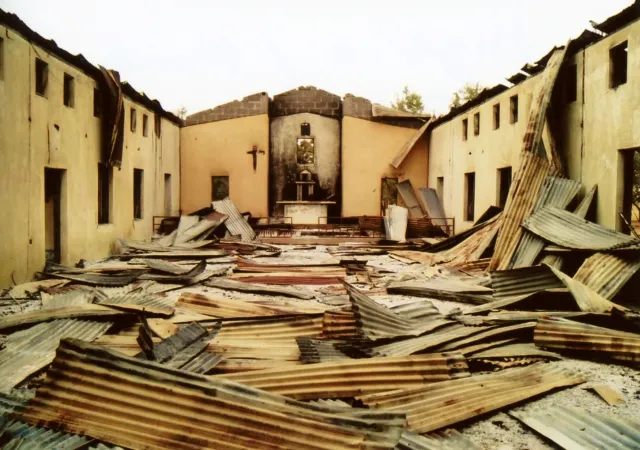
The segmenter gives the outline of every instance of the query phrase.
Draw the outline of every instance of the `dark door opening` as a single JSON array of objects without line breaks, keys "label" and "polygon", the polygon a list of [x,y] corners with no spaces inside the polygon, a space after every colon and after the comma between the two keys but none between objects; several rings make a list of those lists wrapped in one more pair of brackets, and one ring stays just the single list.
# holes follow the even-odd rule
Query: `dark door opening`
[{"label": "dark door opening", "polygon": [[171,192],[172,194],[171,181],[171,174],[164,173],[164,198],[165,216],[171,216],[172,208],[172,199]]},{"label": "dark door opening", "polygon": [[617,230],[624,233],[632,234],[632,227],[636,232],[640,231],[640,149],[628,149],[619,151],[621,164],[619,166],[622,173],[619,173],[619,188],[618,205]]},{"label": "dark door opening", "polygon": [[398,178],[382,178],[381,183],[381,212],[383,216],[387,208],[391,205],[397,205],[398,189]]},{"label": "dark door opening", "polygon": [[497,202],[497,206],[504,209],[508,196],[511,184],[512,178],[512,167],[506,167],[504,168],[498,169],[498,185]]},{"label": "dark door opening", "polygon": [[47,262],[61,263],[61,232],[62,190],[63,186],[64,170],[58,169],[45,168],[45,194],[44,198],[45,218],[45,257]]}]

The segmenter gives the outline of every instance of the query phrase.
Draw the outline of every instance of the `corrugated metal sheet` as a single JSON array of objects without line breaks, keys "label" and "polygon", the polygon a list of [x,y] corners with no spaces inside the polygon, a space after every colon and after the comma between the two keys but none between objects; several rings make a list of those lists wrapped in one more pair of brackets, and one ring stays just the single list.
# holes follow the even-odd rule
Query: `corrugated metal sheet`
[{"label": "corrugated metal sheet", "polygon": [[352,359],[341,361],[280,368],[226,375],[227,379],[278,394],[297,399],[340,398],[351,397],[361,394],[419,387],[427,383],[469,376],[468,368],[464,356],[454,353],[431,354],[392,358],[387,357],[383,358]]},{"label": "corrugated metal sheet", "polygon": [[263,286],[255,284],[245,283],[235,280],[225,278],[223,279],[211,279],[204,283],[207,286],[214,287],[220,289],[238,291],[266,295],[280,296],[304,299],[311,299],[316,297],[316,295],[313,291],[307,290],[281,287],[267,286]]},{"label": "corrugated metal sheet", "polygon": [[393,357],[406,356],[435,348],[443,344],[463,338],[476,333],[480,333],[489,327],[467,327],[456,323],[446,327],[416,338],[412,338],[374,347],[368,350],[368,353],[373,356],[386,356]]},{"label": "corrugated metal sheet", "polygon": [[435,318],[442,318],[442,316],[437,308],[429,301],[423,300],[394,306],[389,308],[394,312],[408,319],[423,320],[431,320]]},{"label": "corrugated metal sheet", "polygon": [[537,347],[532,343],[514,343],[472,353],[472,356],[467,356],[468,358],[479,359],[509,358],[520,357],[541,357],[549,359],[561,359],[561,355],[556,353],[543,350]]},{"label": "corrugated metal sheet", "polygon": [[178,275],[168,274],[143,274],[138,278],[141,280],[150,280],[167,283],[187,283],[196,279],[204,273],[207,267],[207,261],[202,260],[187,272]]},{"label": "corrugated metal sheet", "polygon": [[94,439],[86,437],[34,426],[22,422],[0,417],[0,444],[2,448],[8,450],[12,449],[19,450],[72,450],[84,447]]},{"label": "corrugated metal sheet", "polygon": [[503,299],[528,295],[539,291],[564,287],[564,285],[552,271],[548,266],[532,266],[515,269],[500,271],[495,271],[491,273],[491,286],[494,290],[493,297],[496,299]]},{"label": "corrugated metal sheet", "polygon": [[91,285],[104,286],[124,286],[137,280],[139,276],[144,272],[140,270],[136,270],[129,273],[113,275],[109,275],[94,273],[47,273],[48,276],[56,277]]},{"label": "corrugated metal sheet", "polygon": [[539,320],[534,332],[534,341],[536,345],[541,347],[562,350],[570,350],[582,352],[594,352],[598,355],[624,361],[640,362],[640,334],[630,333],[559,318]]},{"label": "corrugated metal sheet", "polygon": [[432,116],[424,125],[411,136],[409,140],[405,142],[394,158],[391,163],[392,166],[397,169],[400,167],[407,156],[411,151],[415,145],[425,134],[429,126],[433,119]]},{"label": "corrugated metal sheet", "polygon": [[[533,209],[534,213],[545,206],[553,206],[564,210],[578,193],[582,186],[581,182],[549,176],[545,180],[539,194],[536,204]],[[527,267],[532,266],[545,244],[544,240],[532,233],[525,231],[513,256],[511,268]]]},{"label": "corrugated metal sheet", "polygon": [[306,364],[311,364],[325,362],[345,360],[350,358],[335,347],[334,348],[334,343],[341,341],[327,340],[322,340],[306,338],[298,338],[296,340],[300,353],[299,360]]},{"label": "corrugated metal sheet", "polygon": [[436,190],[431,188],[420,188],[419,190],[418,201],[421,205],[422,208],[432,220],[433,224],[439,226],[447,226],[446,216],[440,199],[438,198]]},{"label": "corrugated metal sheet", "polygon": [[97,318],[106,319],[116,316],[125,315],[126,313],[105,306],[92,304],[80,305],[39,310],[18,314],[16,314],[0,318],[0,330],[5,330],[28,325],[51,321],[56,319],[75,318]]},{"label": "corrugated metal sheet", "polygon": [[406,318],[377,303],[361,292],[349,285],[346,285],[352,306],[357,329],[360,336],[374,341],[380,339],[404,336],[418,336],[429,331],[434,330],[452,322],[440,318],[436,318],[427,321],[423,320],[414,320]]},{"label": "corrugated metal sheet", "polygon": [[133,262],[139,262],[145,265],[154,270],[171,274],[176,275],[180,275],[186,273],[190,270],[189,268],[172,262],[159,259],[144,259],[143,258],[130,261]]},{"label": "corrugated metal sheet", "polygon": [[581,311],[588,312],[598,312],[602,313],[611,311],[616,305],[603,297],[599,294],[580,282],[570,277],[557,269],[550,267],[554,274],[562,281],[572,294]]},{"label": "corrugated metal sheet", "polygon": [[0,352],[0,392],[6,392],[24,380],[33,373],[47,366],[53,360],[60,338],[71,337],[87,341],[91,341],[102,335],[111,327],[112,323],[108,322],[97,322],[74,320],[59,320],[53,322],[36,325],[26,330],[11,334],[6,338],[5,347]]},{"label": "corrugated metal sheet", "polygon": [[466,338],[457,340],[437,347],[437,351],[458,351],[460,348],[476,344],[480,342],[487,341],[503,340],[507,337],[512,337],[523,333],[526,334],[530,332],[526,331],[532,329],[536,326],[536,322],[528,322],[526,323],[519,323],[512,325],[503,326],[496,328],[491,328]]},{"label": "corrugated metal sheet", "polygon": [[322,338],[327,339],[356,338],[357,334],[357,328],[354,314],[350,311],[326,311],[323,316],[322,333]]},{"label": "corrugated metal sheet", "polygon": [[17,411],[23,408],[33,396],[36,390],[14,389],[4,393],[0,391],[0,415],[8,414],[14,411]]},{"label": "corrugated metal sheet", "polygon": [[218,212],[224,214],[229,217],[224,224],[231,234],[235,236],[240,236],[243,242],[252,242],[256,240],[256,235],[254,231],[247,221],[246,221],[232,201],[228,197],[223,200],[212,202],[213,209]]},{"label": "corrugated metal sheet", "polygon": [[551,171],[550,165],[546,161],[530,151],[524,151],[521,155],[520,167],[516,173],[512,183],[503,214],[503,224],[498,234],[493,256],[489,267],[489,271],[508,269],[522,234],[521,224],[525,218],[531,214],[540,189],[544,181]]},{"label": "corrugated metal sheet", "polygon": [[405,430],[402,435],[400,441],[397,445],[394,450],[482,450],[478,447],[465,436],[453,429],[449,429],[429,436],[424,436]]},{"label": "corrugated metal sheet", "polygon": [[368,411],[344,411],[325,406],[305,404],[229,381],[223,378],[211,379],[128,357],[73,340],[64,340],[61,345],[44,384],[19,418],[33,424],[42,424],[101,439],[126,447],[156,449],[275,449],[356,449],[391,448],[399,440],[404,420],[402,415],[389,415]]},{"label": "corrugated metal sheet", "polygon": [[409,212],[410,217],[415,218],[422,218],[425,214],[417,200],[413,187],[410,180],[405,180],[397,184],[397,189]]},{"label": "corrugated metal sheet", "polygon": [[42,308],[47,309],[70,306],[81,305],[92,303],[95,295],[92,291],[77,289],[70,291],[52,295],[45,292],[41,292]]},{"label": "corrugated metal sheet", "polygon": [[316,337],[321,337],[323,317],[312,317],[300,316],[298,317],[288,317],[260,320],[250,320],[224,321],[222,329],[219,334],[219,337],[240,339],[245,338],[254,339],[294,339],[299,336]]},{"label": "corrugated metal sheet", "polygon": [[236,299],[230,299],[208,294],[202,294],[190,292],[183,292],[178,299],[177,307],[213,317],[222,318],[262,317],[271,316],[306,315],[323,315],[324,309],[311,306],[283,306],[276,304],[249,302]]},{"label": "corrugated metal sheet", "polygon": [[322,285],[341,284],[344,279],[342,276],[338,277],[329,275],[316,275],[310,274],[305,277],[281,275],[267,276],[263,274],[263,276],[251,276],[244,274],[239,274],[233,277],[236,280],[251,283],[255,283],[279,285]]},{"label": "corrugated metal sheet", "polygon": [[603,227],[595,223],[587,221],[572,213],[548,205],[526,219],[523,224],[525,228],[546,240],[566,248],[601,251],[640,246],[640,240],[631,237]]},{"label": "corrugated metal sheet", "polygon": [[168,316],[173,314],[176,302],[176,298],[164,297],[157,295],[142,293],[128,293],[128,294],[109,296],[111,297],[102,297],[98,296],[96,303],[107,306],[112,306],[116,308],[131,311],[142,311],[157,315]]},{"label": "corrugated metal sheet", "polygon": [[453,280],[432,278],[425,281],[411,282],[394,282],[387,287],[387,294],[394,294],[414,296],[476,304],[481,304],[493,301],[492,290],[483,286],[479,286]]},{"label": "corrugated metal sheet", "polygon": [[633,450],[640,448],[640,422],[638,418],[607,415],[593,411],[559,405],[550,407],[544,410],[529,413],[523,412],[513,412],[509,413],[545,437],[567,450],[582,449]]},{"label": "corrugated metal sheet", "polygon": [[468,238],[451,249],[439,254],[442,258],[446,260],[446,265],[451,266],[458,266],[479,260],[491,244],[501,227],[503,222],[502,213],[500,213],[486,222],[486,226],[480,229]]},{"label": "corrugated metal sheet", "polygon": [[403,412],[407,414],[409,430],[419,433],[425,433],[449,426],[533,397],[557,388],[575,385],[585,381],[580,375],[551,363],[540,363],[520,369],[511,369],[487,375],[482,375],[430,384],[421,388],[400,390],[384,393],[367,395],[358,397],[365,404],[369,406],[395,412]]},{"label": "corrugated metal sheet", "polygon": [[608,300],[612,299],[640,268],[640,258],[636,256],[630,256],[615,254],[598,253],[586,259],[573,278]]}]

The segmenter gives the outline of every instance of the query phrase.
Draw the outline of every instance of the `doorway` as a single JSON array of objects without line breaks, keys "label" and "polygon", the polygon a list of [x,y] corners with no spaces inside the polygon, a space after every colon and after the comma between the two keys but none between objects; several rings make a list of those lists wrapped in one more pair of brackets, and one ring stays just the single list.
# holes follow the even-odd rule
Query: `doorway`
[{"label": "doorway", "polygon": [[45,193],[44,197],[45,221],[45,256],[46,262],[61,263],[61,243],[62,199],[64,175],[65,170],[59,169],[45,168]]},{"label": "doorway", "polygon": [[164,176],[164,210],[165,208],[164,215],[167,216],[171,216],[172,210],[172,203],[171,192],[172,192],[171,185],[171,174],[165,173]]},{"label": "doorway", "polygon": [[626,234],[631,234],[640,232],[640,148],[624,149],[619,152],[618,196],[617,221],[617,230]]}]

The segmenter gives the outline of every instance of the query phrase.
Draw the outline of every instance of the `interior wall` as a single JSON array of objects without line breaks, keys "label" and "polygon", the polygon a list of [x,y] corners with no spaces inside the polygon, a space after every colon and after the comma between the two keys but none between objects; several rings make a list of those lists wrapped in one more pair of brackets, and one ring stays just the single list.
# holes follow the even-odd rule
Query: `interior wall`
[{"label": "interior wall", "polygon": [[[0,35],[4,37],[4,69],[0,82],[0,104],[11,106],[0,108],[0,206],[11,215],[3,226],[3,238],[0,242],[0,287],[30,280],[35,272],[43,269],[45,262],[45,219],[44,174],[45,167],[64,169],[61,220],[61,262],[71,266],[81,259],[94,260],[108,256],[117,238],[146,239],[152,237],[152,215],[162,215],[154,207],[154,188],[164,182],[154,177],[159,151],[166,164],[164,170],[170,171],[178,181],[180,176],[178,160],[178,126],[163,119],[162,137],[158,141],[153,132],[153,112],[137,104],[138,116],[137,134],[129,131],[128,114],[131,101],[125,98],[126,122],[122,168],[113,171],[112,206],[110,224],[98,224],[98,164],[100,160],[100,119],[93,116],[93,92],[97,85],[94,79],[22,38],[19,34],[0,26]],[[145,169],[144,216],[142,220],[133,220],[133,167]],[[48,81],[46,97],[35,94],[35,57],[48,63]],[[74,108],[63,105],[63,80],[65,72],[74,77]],[[150,128],[148,137],[142,137],[142,113],[149,115]],[[179,197],[179,186],[174,193]]]},{"label": "interior wall", "polygon": [[[183,127],[180,131],[181,162],[183,175],[181,179],[182,191],[181,207],[184,213],[189,213],[211,205],[211,176],[229,176],[229,195],[240,211],[247,211],[257,217],[268,217],[269,125],[269,118],[267,114],[253,116],[205,123]],[[255,145],[261,153],[257,154],[257,169],[253,170],[253,155],[249,153]]]},{"label": "interior wall", "polygon": [[[308,112],[273,118],[270,125],[271,133],[270,176],[269,180],[271,211],[275,211],[276,202],[282,200],[296,200],[296,187],[295,182],[300,171],[306,169],[315,175],[314,179],[318,182],[314,191],[317,200],[326,200],[339,201],[340,149],[340,121]],[[297,164],[297,138],[301,136],[301,123],[310,123],[311,132],[310,137],[314,137],[315,153],[315,159],[314,164],[306,165]]]},{"label": "interior wall", "polygon": [[410,180],[414,190],[427,186],[428,160],[427,140],[423,137],[419,140],[398,169],[393,168],[390,163],[402,147],[417,131],[416,129],[394,126],[346,116],[342,121],[342,177],[343,181],[342,194],[342,216],[378,216],[384,214],[381,210],[381,184],[384,177],[398,178],[398,181]]}]

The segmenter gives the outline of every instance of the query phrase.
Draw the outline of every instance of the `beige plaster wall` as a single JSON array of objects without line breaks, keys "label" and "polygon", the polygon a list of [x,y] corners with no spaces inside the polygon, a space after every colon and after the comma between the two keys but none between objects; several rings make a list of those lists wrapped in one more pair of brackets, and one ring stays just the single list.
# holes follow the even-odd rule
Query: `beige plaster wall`
[{"label": "beige plaster wall", "polygon": [[413,136],[418,130],[390,125],[345,116],[342,121],[342,216],[368,215],[373,216],[381,215],[381,179],[385,177],[397,177],[399,181],[410,180],[415,190],[427,185],[428,159],[426,138],[420,139],[398,169],[393,168],[390,163],[405,142]]},{"label": "beige plaster wall", "polygon": [[[567,165],[569,176],[584,183],[586,189],[598,184],[597,221],[607,227],[621,229],[618,218],[622,203],[622,176],[620,150],[640,147],[640,22],[637,21],[602,40],[570,57],[569,64],[576,64],[578,73],[577,101],[567,104],[554,97],[554,115],[559,119],[556,134],[562,156]],[[528,79],[473,109],[435,128],[430,137],[429,172],[429,187],[437,188],[437,177],[444,177],[444,206],[446,214],[456,219],[456,232],[469,228],[473,222],[464,222],[464,173],[476,172],[475,214],[476,218],[489,206],[497,204],[497,169],[512,165],[514,175],[519,163],[519,154],[529,112],[532,91],[540,75]],[[614,89],[610,88],[609,49],[628,40],[628,82]],[[519,94],[520,109],[518,124],[509,124],[509,97]],[[493,131],[492,108],[498,101],[501,105],[501,127]],[[473,115],[479,111],[481,115],[480,136],[473,136]],[[469,122],[469,133],[467,142],[462,140],[462,121],[466,117]]]},{"label": "beige plaster wall", "polygon": [[[97,85],[91,77],[28,42],[16,33],[0,26],[0,36],[4,37],[4,69],[0,81],[0,160],[0,206],[5,213],[0,242],[0,286],[30,280],[35,272],[43,269],[45,262],[45,230],[44,167],[64,169],[61,219],[61,263],[72,265],[81,259],[91,260],[109,256],[116,238],[147,239],[152,236],[152,220],[155,210],[154,189],[164,184],[155,175],[157,161],[163,160],[163,170],[172,174],[176,183],[173,194],[179,199],[179,128],[169,121],[163,120],[162,136],[158,140],[153,132],[153,113],[138,105],[138,128],[135,134],[129,131],[129,108],[132,103],[126,98],[125,144],[122,169],[114,169],[113,178],[111,223],[98,226],[98,176],[100,119],[93,116],[93,91]],[[144,204],[145,208],[143,220],[133,220],[133,167],[145,170]],[[35,94],[35,57],[48,63],[49,74],[46,98]],[[63,106],[63,73],[73,76],[75,81],[74,108]],[[142,137],[142,113],[149,115],[150,128],[148,137]]]},{"label": "beige plaster wall", "polygon": [[[182,175],[182,192],[181,207],[184,212],[188,213],[210,205],[211,201],[211,176],[229,176],[229,191],[230,197],[240,211],[249,211],[253,216],[268,217],[269,118],[267,114],[194,125],[182,128],[180,136]],[[247,153],[254,145],[266,153],[257,155],[257,170],[253,171],[253,156]]]}]

